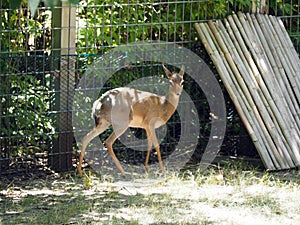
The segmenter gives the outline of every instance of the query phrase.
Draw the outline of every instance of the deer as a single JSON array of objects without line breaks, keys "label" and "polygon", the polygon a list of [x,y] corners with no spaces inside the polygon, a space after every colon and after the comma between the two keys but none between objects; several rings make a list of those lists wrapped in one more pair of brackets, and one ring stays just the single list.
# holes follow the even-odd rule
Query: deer
[{"label": "deer", "polygon": [[147,150],[146,159],[144,165],[147,172],[148,170],[148,164],[151,151],[154,146],[161,171],[164,172],[164,168],[161,155],[159,143],[156,135],[155,130],[165,124],[171,117],[174,113],[179,103],[179,99],[183,89],[183,77],[185,68],[183,65],[179,73],[173,72],[172,74],[163,64],[162,67],[170,83],[168,92],[164,97],[156,94],[127,87],[121,87],[109,90],[93,103],[92,112],[92,116],[95,121],[95,127],[83,137],[82,142],[81,151],[79,155],[79,162],[77,170],[80,177],[82,177],[82,163],[87,146],[91,140],[98,136],[112,125],[113,131],[110,135],[104,142],[108,152],[113,160],[117,168],[122,175],[125,176],[125,172],[116,156],[112,147],[114,143],[129,127],[138,128],[142,128],[146,131],[147,139]]}]

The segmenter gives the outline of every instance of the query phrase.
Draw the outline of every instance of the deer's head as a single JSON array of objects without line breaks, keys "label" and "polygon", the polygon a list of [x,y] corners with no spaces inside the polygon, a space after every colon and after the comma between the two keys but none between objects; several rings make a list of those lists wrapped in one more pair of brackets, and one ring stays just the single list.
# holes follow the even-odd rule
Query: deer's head
[{"label": "deer's head", "polygon": [[184,69],[185,69],[183,65],[179,73],[174,72],[172,73],[163,65],[162,65],[166,75],[168,78],[170,82],[170,91],[171,91],[177,95],[180,95],[183,89],[183,85],[184,79],[183,81]]}]

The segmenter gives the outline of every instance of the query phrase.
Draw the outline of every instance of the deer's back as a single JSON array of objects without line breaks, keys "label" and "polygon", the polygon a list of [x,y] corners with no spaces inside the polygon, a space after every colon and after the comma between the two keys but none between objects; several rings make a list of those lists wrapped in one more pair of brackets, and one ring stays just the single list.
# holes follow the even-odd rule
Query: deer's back
[{"label": "deer's back", "polygon": [[161,113],[161,106],[165,100],[165,97],[159,96],[155,94],[149,92],[141,91],[136,89],[125,87],[120,88],[112,89],[103,94],[99,99],[94,102],[93,109],[93,116],[97,122],[97,118],[104,118],[111,123],[113,117],[116,119],[125,120],[128,116],[129,121],[134,121],[130,124],[133,126],[140,127],[144,126],[142,124],[145,118],[150,117],[159,117]]}]

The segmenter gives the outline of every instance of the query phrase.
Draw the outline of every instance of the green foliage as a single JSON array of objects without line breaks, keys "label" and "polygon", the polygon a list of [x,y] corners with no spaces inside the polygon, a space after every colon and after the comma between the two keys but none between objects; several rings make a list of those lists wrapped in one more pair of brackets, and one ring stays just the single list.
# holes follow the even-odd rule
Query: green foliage
[{"label": "green foliage", "polygon": [[198,40],[198,35],[193,26],[193,21],[200,21],[212,19],[220,19],[236,11],[243,11],[250,12],[252,0],[217,0],[193,1],[166,2],[146,1],[134,1],[128,2],[128,0],[113,1],[109,0],[83,0],[79,2],[78,17],[77,52],[84,58],[79,58],[79,68],[82,68],[84,73],[84,68],[93,62],[95,56],[98,56],[110,51],[111,47],[124,44],[132,43],[138,41],[151,41],[159,40],[169,42],[186,43]]},{"label": "green foliage", "polygon": [[278,15],[287,15],[291,16],[294,15],[298,15],[298,10],[297,10],[299,6],[299,2],[296,0],[287,1],[275,0],[274,1],[270,1],[270,9],[271,13],[274,12]]},{"label": "green foliage", "polygon": [[1,83],[1,87],[3,90],[3,86],[8,85],[10,89],[10,95],[2,99],[1,105],[6,106],[2,113],[2,119],[1,136],[8,137],[15,137],[11,140],[10,147],[14,150],[10,152],[13,155],[29,154],[32,153],[32,146],[35,146],[34,152],[41,151],[46,148],[50,141],[49,133],[50,134],[54,132],[53,124],[47,113],[49,111],[50,95],[49,85],[50,81],[50,76],[49,74],[45,76],[45,85],[34,76],[24,74],[26,75],[11,76],[7,83]]},{"label": "green foliage", "polygon": [[15,1],[10,1],[11,7],[13,9],[15,9],[19,7],[22,3],[27,2],[30,8],[31,15],[35,15],[35,13],[40,3],[45,3],[45,5],[50,7],[52,8],[57,5],[58,5],[59,2],[67,2],[73,4],[78,4],[79,0],[60,0],[62,1],[56,0],[21,0],[13,0]]},{"label": "green foliage", "polygon": [[190,21],[213,18],[222,18],[228,13],[227,6],[227,1],[223,0],[219,1],[208,0],[210,1],[197,2],[187,1],[174,4],[167,3],[156,3],[148,2],[129,4],[127,0],[118,1],[118,3],[108,0],[93,0],[89,1],[85,0],[80,2],[79,13],[79,37],[78,45],[80,53],[89,54],[95,54],[102,53],[109,46],[113,46],[130,43],[137,41],[159,40],[180,42],[186,40],[194,40],[197,36]]},{"label": "green foliage", "polygon": [[[11,10],[11,1],[6,0],[1,2],[1,6],[4,10],[0,10],[0,27],[1,33],[0,42],[1,44],[0,55],[0,125],[1,129],[0,142],[1,155],[5,157],[11,157],[39,152],[47,148],[52,139],[50,134],[54,132],[53,124],[48,114],[50,108],[51,78],[49,74],[38,75],[37,65],[39,57],[31,56],[35,50],[39,50],[39,54],[48,54],[51,42],[47,32],[50,30],[51,20],[49,11],[45,10],[41,10],[38,16],[34,19],[30,18],[30,13],[27,11],[25,1],[21,1],[17,10]],[[35,63],[31,63],[34,59]]]}]

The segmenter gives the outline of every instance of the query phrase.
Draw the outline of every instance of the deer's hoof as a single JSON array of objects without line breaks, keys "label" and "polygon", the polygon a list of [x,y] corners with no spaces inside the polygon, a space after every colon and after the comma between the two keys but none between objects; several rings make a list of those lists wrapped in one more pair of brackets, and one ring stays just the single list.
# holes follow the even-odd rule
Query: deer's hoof
[{"label": "deer's hoof", "polygon": [[79,168],[77,171],[78,172],[78,176],[81,177],[83,176],[82,172]]}]

